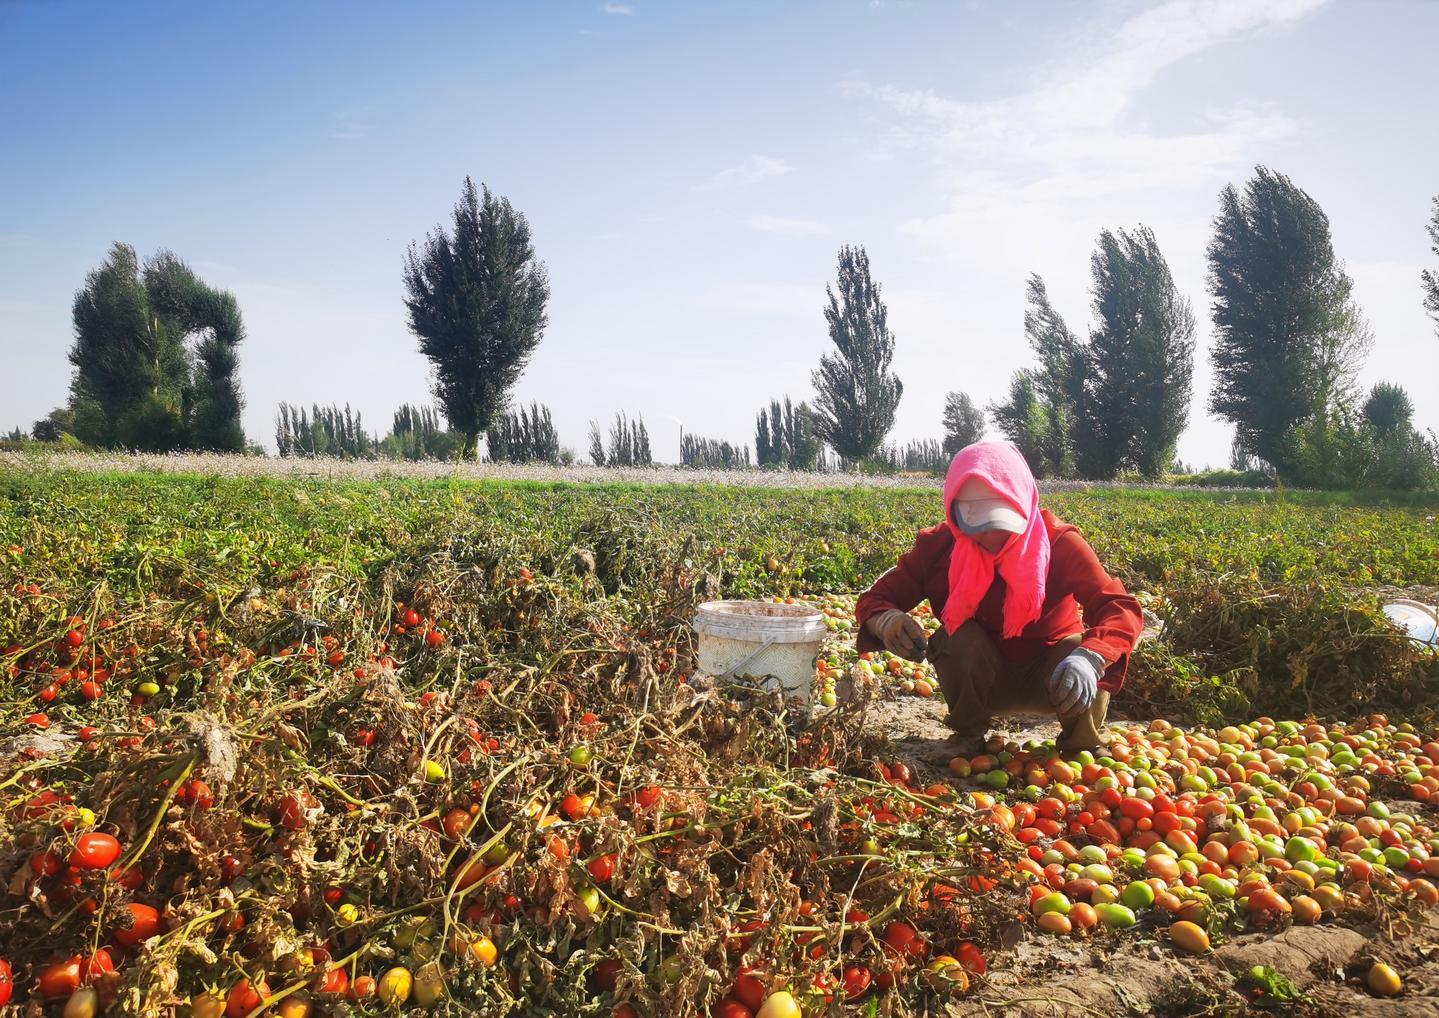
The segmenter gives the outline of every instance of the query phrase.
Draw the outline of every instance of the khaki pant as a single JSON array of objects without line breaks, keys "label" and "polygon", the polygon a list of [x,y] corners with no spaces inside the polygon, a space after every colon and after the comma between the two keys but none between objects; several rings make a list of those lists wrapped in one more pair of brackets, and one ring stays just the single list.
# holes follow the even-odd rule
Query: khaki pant
[{"label": "khaki pant", "polygon": [[[949,709],[948,724],[960,736],[986,736],[994,716],[1021,713],[1054,714],[1048,695],[1047,680],[1060,662],[1081,643],[1081,636],[1075,634],[1045,649],[1036,659],[1028,662],[1011,662],[1002,657],[989,633],[972,620],[959,628],[951,637],[942,627],[928,639],[928,657],[936,672]],[[1089,711],[1062,722],[1058,746],[1068,750],[1093,749],[1103,744],[1100,733],[1108,713],[1109,693],[1101,689]]]}]

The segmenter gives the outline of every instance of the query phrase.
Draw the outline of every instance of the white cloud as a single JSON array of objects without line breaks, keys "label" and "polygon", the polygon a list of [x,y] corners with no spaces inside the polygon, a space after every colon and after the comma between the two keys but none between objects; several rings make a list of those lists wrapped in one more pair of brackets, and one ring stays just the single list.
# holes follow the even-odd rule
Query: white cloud
[{"label": "white cloud", "polygon": [[[1097,47],[1075,46],[1088,57],[1059,70],[1027,93],[981,101],[954,100],[930,90],[857,82],[844,83],[846,93],[886,106],[891,114],[871,155],[884,158],[906,150],[952,163],[958,156],[983,167],[977,179],[992,193],[997,190],[1028,202],[1049,197],[1071,200],[1131,192],[1137,187],[1182,187],[1224,175],[1260,143],[1282,137],[1296,126],[1287,118],[1265,107],[1202,111],[1185,129],[1166,134],[1128,123],[1125,116],[1162,70],[1240,34],[1291,21],[1318,7],[1324,0],[1296,0],[1258,5],[1245,0],[1174,0],[1124,22]],[[965,193],[977,178],[972,169],[955,181]]]},{"label": "white cloud", "polygon": [[829,228],[821,223],[811,220],[773,216],[765,214],[753,214],[746,219],[746,225],[755,230],[782,235],[820,235],[829,233]]},{"label": "white cloud", "polygon": [[636,15],[635,9],[631,6],[626,4],[607,2],[602,5],[602,11],[608,15],[632,17]]},{"label": "white cloud", "polygon": [[[968,364],[967,387],[998,394],[1009,372],[1029,360],[1019,333],[1023,312],[1023,279],[1030,271],[1041,271],[1072,328],[1087,332],[1088,257],[1098,230],[1144,223],[1154,228],[1182,292],[1191,298],[1201,319],[1190,430],[1181,442],[1181,455],[1216,462],[1224,427],[1205,417],[1209,380],[1203,251],[1215,194],[1226,181],[1240,179],[1257,161],[1267,161],[1301,126],[1283,111],[1264,105],[1174,107],[1154,122],[1137,110],[1163,75],[1185,60],[1254,33],[1290,24],[1319,7],[1324,0],[1286,0],[1262,5],[1245,0],[1172,0],[1115,23],[1100,24],[1089,39],[1066,38],[1056,53],[1040,55],[1038,66],[1050,68],[1033,86],[1014,94],[975,100],[954,98],[928,88],[859,81],[842,82],[842,92],[874,110],[877,125],[863,155],[935,167],[941,189],[936,206],[899,223],[900,233],[921,240],[953,267],[954,316],[944,322],[917,308],[912,324]],[[941,383],[922,376],[915,379],[913,394],[919,402],[937,402]]]},{"label": "white cloud", "polygon": [[784,159],[761,155],[751,155],[740,163],[716,173],[710,180],[710,186],[717,187],[749,186],[770,179],[786,175],[794,168]]}]

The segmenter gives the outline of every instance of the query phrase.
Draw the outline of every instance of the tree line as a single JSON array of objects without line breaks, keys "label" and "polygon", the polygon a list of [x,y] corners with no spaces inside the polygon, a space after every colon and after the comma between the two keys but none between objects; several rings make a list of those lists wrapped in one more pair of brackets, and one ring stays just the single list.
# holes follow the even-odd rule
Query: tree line
[{"label": "tree line", "polygon": [[[939,437],[898,446],[887,442],[905,388],[892,367],[896,340],[864,247],[842,246],[822,313],[833,348],[812,372],[812,399],[775,398],[757,413],[753,447],[684,433],[681,462],[707,468],[943,470],[953,452],[984,435],[988,424],[1017,444],[1039,476],[1105,479],[1125,475],[1158,477],[1172,470],[1192,398],[1196,313],[1176,286],[1151,229],[1101,230],[1090,259],[1090,324],[1072,329],[1037,273],[1028,277],[1023,331],[1034,361],[1013,374],[1007,392],[982,410],[962,391],[947,394]],[[1206,408],[1236,429],[1230,466],[1302,484],[1413,486],[1435,483],[1439,443],[1414,427],[1412,401],[1399,385],[1385,382],[1362,394],[1354,382],[1373,341],[1319,204],[1284,175],[1261,165],[1243,188],[1224,188],[1206,252],[1216,380]],[[432,368],[434,406],[399,408],[385,436],[367,432],[350,407],[280,404],[274,439],[280,456],[472,458],[484,453],[495,461],[571,463],[545,406],[511,408],[511,392],[544,335],[550,286],[524,217],[509,201],[467,178],[449,221],[409,247],[402,269],[407,324]],[[74,298],[70,399],[30,429],[34,439],[138,450],[245,450],[237,352],[245,331],[234,295],[210,286],[168,250],[141,263],[132,247],[117,243]],[[653,459],[644,417],[619,413],[605,434],[591,421],[588,458],[599,466],[648,466]],[[1422,271],[1423,304],[1439,330],[1439,270]],[[1439,257],[1438,197],[1425,231]]]}]

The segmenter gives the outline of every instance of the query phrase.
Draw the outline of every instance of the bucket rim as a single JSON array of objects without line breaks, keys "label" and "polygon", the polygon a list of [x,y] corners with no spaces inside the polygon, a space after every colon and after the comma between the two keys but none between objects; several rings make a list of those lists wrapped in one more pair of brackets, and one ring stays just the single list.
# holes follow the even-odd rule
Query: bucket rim
[{"label": "bucket rim", "polygon": [[[737,599],[725,599],[701,603],[697,608],[697,617],[704,617],[747,625],[786,627],[796,623],[823,622],[823,613],[808,603],[777,603],[768,601]],[[744,607],[750,610],[736,610]]]}]

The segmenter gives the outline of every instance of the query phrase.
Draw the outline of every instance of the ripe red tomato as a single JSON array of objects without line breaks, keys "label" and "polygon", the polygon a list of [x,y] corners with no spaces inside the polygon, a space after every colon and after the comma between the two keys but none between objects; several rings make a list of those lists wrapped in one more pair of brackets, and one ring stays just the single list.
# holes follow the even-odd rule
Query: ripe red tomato
[{"label": "ripe red tomato", "polygon": [[97,735],[99,730],[93,726],[84,726],[78,731],[78,736],[82,743],[88,743],[94,740]]},{"label": "ripe red tomato", "polygon": [[226,1018],[243,1018],[262,1003],[263,999],[270,995],[270,989],[264,979],[254,984],[247,978],[243,978],[232,987],[227,997],[225,1012]]},{"label": "ripe red tomato", "polygon": [[84,638],[82,633],[77,630],[71,630],[66,634],[65,639],[66,644],[72,648],[77,648],[82,645]]},{"label": "ripe red tomato", "polygon": [[115,964],[109,951],[105,948],[99,948],[87,959],[82,960],[80,966],[80,976],[82,983],[87,984],[106,974],[115,970]]},{"label": "ripe red tomato", "polygon": [[630,1004],[626,1002],[619,1005],[615,1008],[612,1018],[640,1018],[639,1012]]},{"label": "ripe red tomato", "polygon": [[108,868],[119,858],[121,851],[120,843],[114,836],[99,832],[87,832],[79,838],[69,860],[72,865],[84,869],[101,869]]},{"label": "ripe red tomato", "polygon": [[30,861],[30,867],[34,875],[38,877],[46,877],[53,876],[59,873],[62,866],[62,860],[53,852],[45,851],[32,854]]},{"label": "ripe red tomato", "polygon": [[190,803],[193,808],[199,810],[209,810],[214,804],[214,794],[212,789],[204,780],[194,779],[190,783]]},{"label": "ripe red tomato", "polygon": [[762,973],[754,966],[743,966],[739,971],[731,992],[732,996],[752,1011],[760,1007],[768,993],[768,988],[761,977]]},{"label": "ripe red tomato", "polygon": [[867,967],[859,966],[850,966],[845,969],[842,976],[842,981],[846,1000],[855,1000],[869,990],[872,982],[871,973]]},{"label": "ripe red tomato", "polygon": [[132,902],[126,906],[131,916],[131,926],[115,929],[114,940],[122,946],[131,947],[137,946],[160,932],[160,915],[154,907],[140,903]]},{"label": "ripe red tomato", "polygon": [[278,821],[283,828],[296,831],[305,829],[307,823],[305,814],[307,810],[315,808],[318,804],[314,797],[304,790],[294,794],[286,795],[280,800],[278,814]]},{"label": "ripe red tomato", "polygon": [[431,629],[426,634],[426,642],[429,647],[433,648],[437,648],[443,644],[445,640],[444,633],[436,629]]},{"label": "ripe red tomato", "polygon": [[452,839],[457,839],[467,832],[477,819],[466,810],[457,807],[449,811],[443,819],[442,826],[445,834]]},{"label": "ripe red tomato", "polygon": [[649,808],[655,805],[660,799],[662,794],[661,789],[657,786],[648,786],[639,790],[635,793],[633,798],[636,805],[641,808]]},{"label": "ripe red tomato", "polygon": [[42,967],[38,973],[37,987],[41,996],[52,999],[67,997],[79,987],[81,979],[80,973],[82,961],[81,955],[75,955],[54,961]]},{"label": "ripe red tomato", "polygon": [[616,959],[603,959],[595,967],[593,977],[596,988],[602,992],[614,992],[617,987],[618,975],[623,969],[623,963]]},{"label": "ripe red tomato", "polygon": [[588,871],[597,882],[603,883],[609,881],[614,872],[617,856],[613,854],[606,854],[596,858],[588,864]]},{"label": "ripe red tomato", "polygon": [[413,628],[419,625],[421,621],[421,616],[415,610],[411,609],[406,611],[403,617],[403,624],[407,627]]},{"label": "ripe red tomato", "polygon": [[961,943],[955,953],[955,957],[966,970],[977,975],[983,975],[987,970],[987,961],[982,951],[972,942]]},{"label": "ripe red tomato", "polygon": [[896,952],[905,953],[910,950],[910,945],[917,937],[916,931],[906,923],[898,921],[892,921],[886,927],[883,934],[883,941]]},{"label": "ripe red tomato", "polygon": [[136,890],[144,881],[145,877],[143,872],[137,865],[124,869],[117,866],[110,870],[109,879],[129,890]]},{"label": "ripe red tomato", "polygon": [[8,1003],[13,993],[13,975],[10,964],[5,959],[0,959],[0,1008]]},{"label": "ripe red tomato", "polygon": [[316,991],[327,994],[342,995],[349,991],[350,981],[347,971],[342,967],[329,967],[318,978]]},{"label": "ripe red tomato", "polygon": [[353,999],[362,1000],[372,996],[376,990],[376,982],[373,977],[362,975],[355,978],[351,984],[350,995]]},{"label": "ripe red tomato", "polygon": [[732,997],[725,997],[711,1011],[712,1018],[753,1018],[754,1010]]},{"label": "ripe red tomato", "polygon": [[98,700],[103,694],[103,690],[100,684],[92,680],[87,680],[81,683],[80,688],[82,695],[86,700],[93,701]]}]

